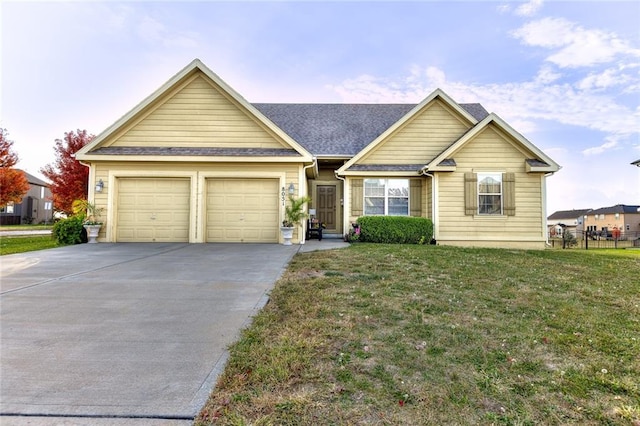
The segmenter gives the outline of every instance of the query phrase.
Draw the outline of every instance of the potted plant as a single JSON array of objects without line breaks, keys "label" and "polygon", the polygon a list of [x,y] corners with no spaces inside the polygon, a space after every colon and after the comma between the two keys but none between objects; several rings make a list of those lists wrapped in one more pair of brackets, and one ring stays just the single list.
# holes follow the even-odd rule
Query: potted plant
[{"label": "potted plant", "polygon": [[289,205],[285,207],[285,219],[283,220],[281,230],[284,241],[283,245],[292,245],[291,241],[295,227],[300,224],[301,221],[307,217],[307,214],[304,210],[304,205],[311,200],[309,197],[301,197],[297,199],[290,195],[289,198]]},{"label": "potted plant", "polygon": [[72,208],[75,214],[81,214],[86,212],[86,218],[83,222],[83,226],[87,233],[88,243],[98,243],[97,238],[103,222],[99,221],[99,218],[104,208],[97,208],[95,204],[90,202],[87,200],[75,200],[72,205]]}]

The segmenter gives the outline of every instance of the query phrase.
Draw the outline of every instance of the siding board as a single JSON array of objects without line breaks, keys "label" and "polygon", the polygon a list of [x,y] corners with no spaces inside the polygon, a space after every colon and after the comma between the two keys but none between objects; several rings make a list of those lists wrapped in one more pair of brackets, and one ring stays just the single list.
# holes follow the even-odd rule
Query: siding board
[{"label": "siding board", "polygon": [[471,126],[464,122],[440,100],[435,100],[422,111],[361,160],[359,164],[415,164],[428,162],[468,130]]},{"label": "siding board", "polygon": [[[526,173],[525,166],[526,155],[502,134],[489,127],[470,141],[454,155],[458,171],[451,173],[441,173],[439,180],[439,240],[466,241],[482,238],[507,241],[519,240],[545,241],[541,231],[543,222],[541,176],[536,173]],[[494,171],[512,175],[514,179],[514,205],[516,206],[514,215],[491,216],[465,215],[465,173],[476,173],[483,171]]]},{"label": "siding board", "polygon": [[221,90],[198,76],[183,87],[159,100],[157,106],[123,132],[109,145],[114,146],[139,146],[150,145],[156,147],[221,147],[290,148],[286,143],[224,95]]}]

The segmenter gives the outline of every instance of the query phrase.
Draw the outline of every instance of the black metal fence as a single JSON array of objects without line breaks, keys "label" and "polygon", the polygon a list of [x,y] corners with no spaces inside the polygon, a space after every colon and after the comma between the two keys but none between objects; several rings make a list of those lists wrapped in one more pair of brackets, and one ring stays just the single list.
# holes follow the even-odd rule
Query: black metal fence
[{"label": "black metal fence", "polygon": [[565,248],[594,249],[620,249],[636,247],[640,249],[640,232],[636,231],[616,232],[610,232],[585,231],[576,235],[566,236],[550,236],[549,241],[553,248]]}]

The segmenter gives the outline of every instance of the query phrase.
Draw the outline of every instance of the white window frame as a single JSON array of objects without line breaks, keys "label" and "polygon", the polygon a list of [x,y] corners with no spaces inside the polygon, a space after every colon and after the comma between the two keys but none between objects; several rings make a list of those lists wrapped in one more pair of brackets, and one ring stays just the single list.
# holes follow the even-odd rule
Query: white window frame
[{"label": "white window frame", "polygon": [[[477,195],[478,215],[487,216],[499,216],[504,214],[504,195],[503,172],[477,172]],[[481,202],[483,196],[495,196],[497,195],[500,199],[500,205],[499,212],[482,212],[481,209],[485,204]],[[494,179],[498,181],[500,186],[499,193],[491,192],[481,192],[482,181],[489,177]]]},{"label": "white window frame", "polygon": [[[373,178],[367,179],[365,178],[363,182],[363,214],[366,215],[389,216],[389,199],[407,199],[407,207],[406,214],[395,214],[392,216],[410,216],[410,184],[409,179],[399,178]],[[406,197],[390,196],[388,190],[390,181],[404,181],[406,184],[407,193]],[[376,198],[384,198],[384,210],[383,214],[367,212],[367,197]],[[367,195],[367,181],[370,180],[382,181],[384,185],[384,196],[375,196]]]}]

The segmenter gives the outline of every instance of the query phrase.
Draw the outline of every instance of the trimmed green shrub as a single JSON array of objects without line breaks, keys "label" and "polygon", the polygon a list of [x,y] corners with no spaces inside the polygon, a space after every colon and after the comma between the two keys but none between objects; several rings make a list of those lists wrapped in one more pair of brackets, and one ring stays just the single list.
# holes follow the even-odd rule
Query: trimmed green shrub
[{"label": "trimmed green shrub", "polygon": [[357,220],[357,224],[360,228],[360,232],[359,241],[379,243],[412,244],[427,244],[432,240],[433,234],[433,224],[430,219],[419,217],[391,216],[362,216]]},{"label": "trimmed green shrub", "polygon": [[55,223],[52,230],[52,238],[55,239],[58,244],[65,245],[77,244],[86,242],[86,232],[83,227],[84,215],[77,215],[64,219],[62,219]]}]

